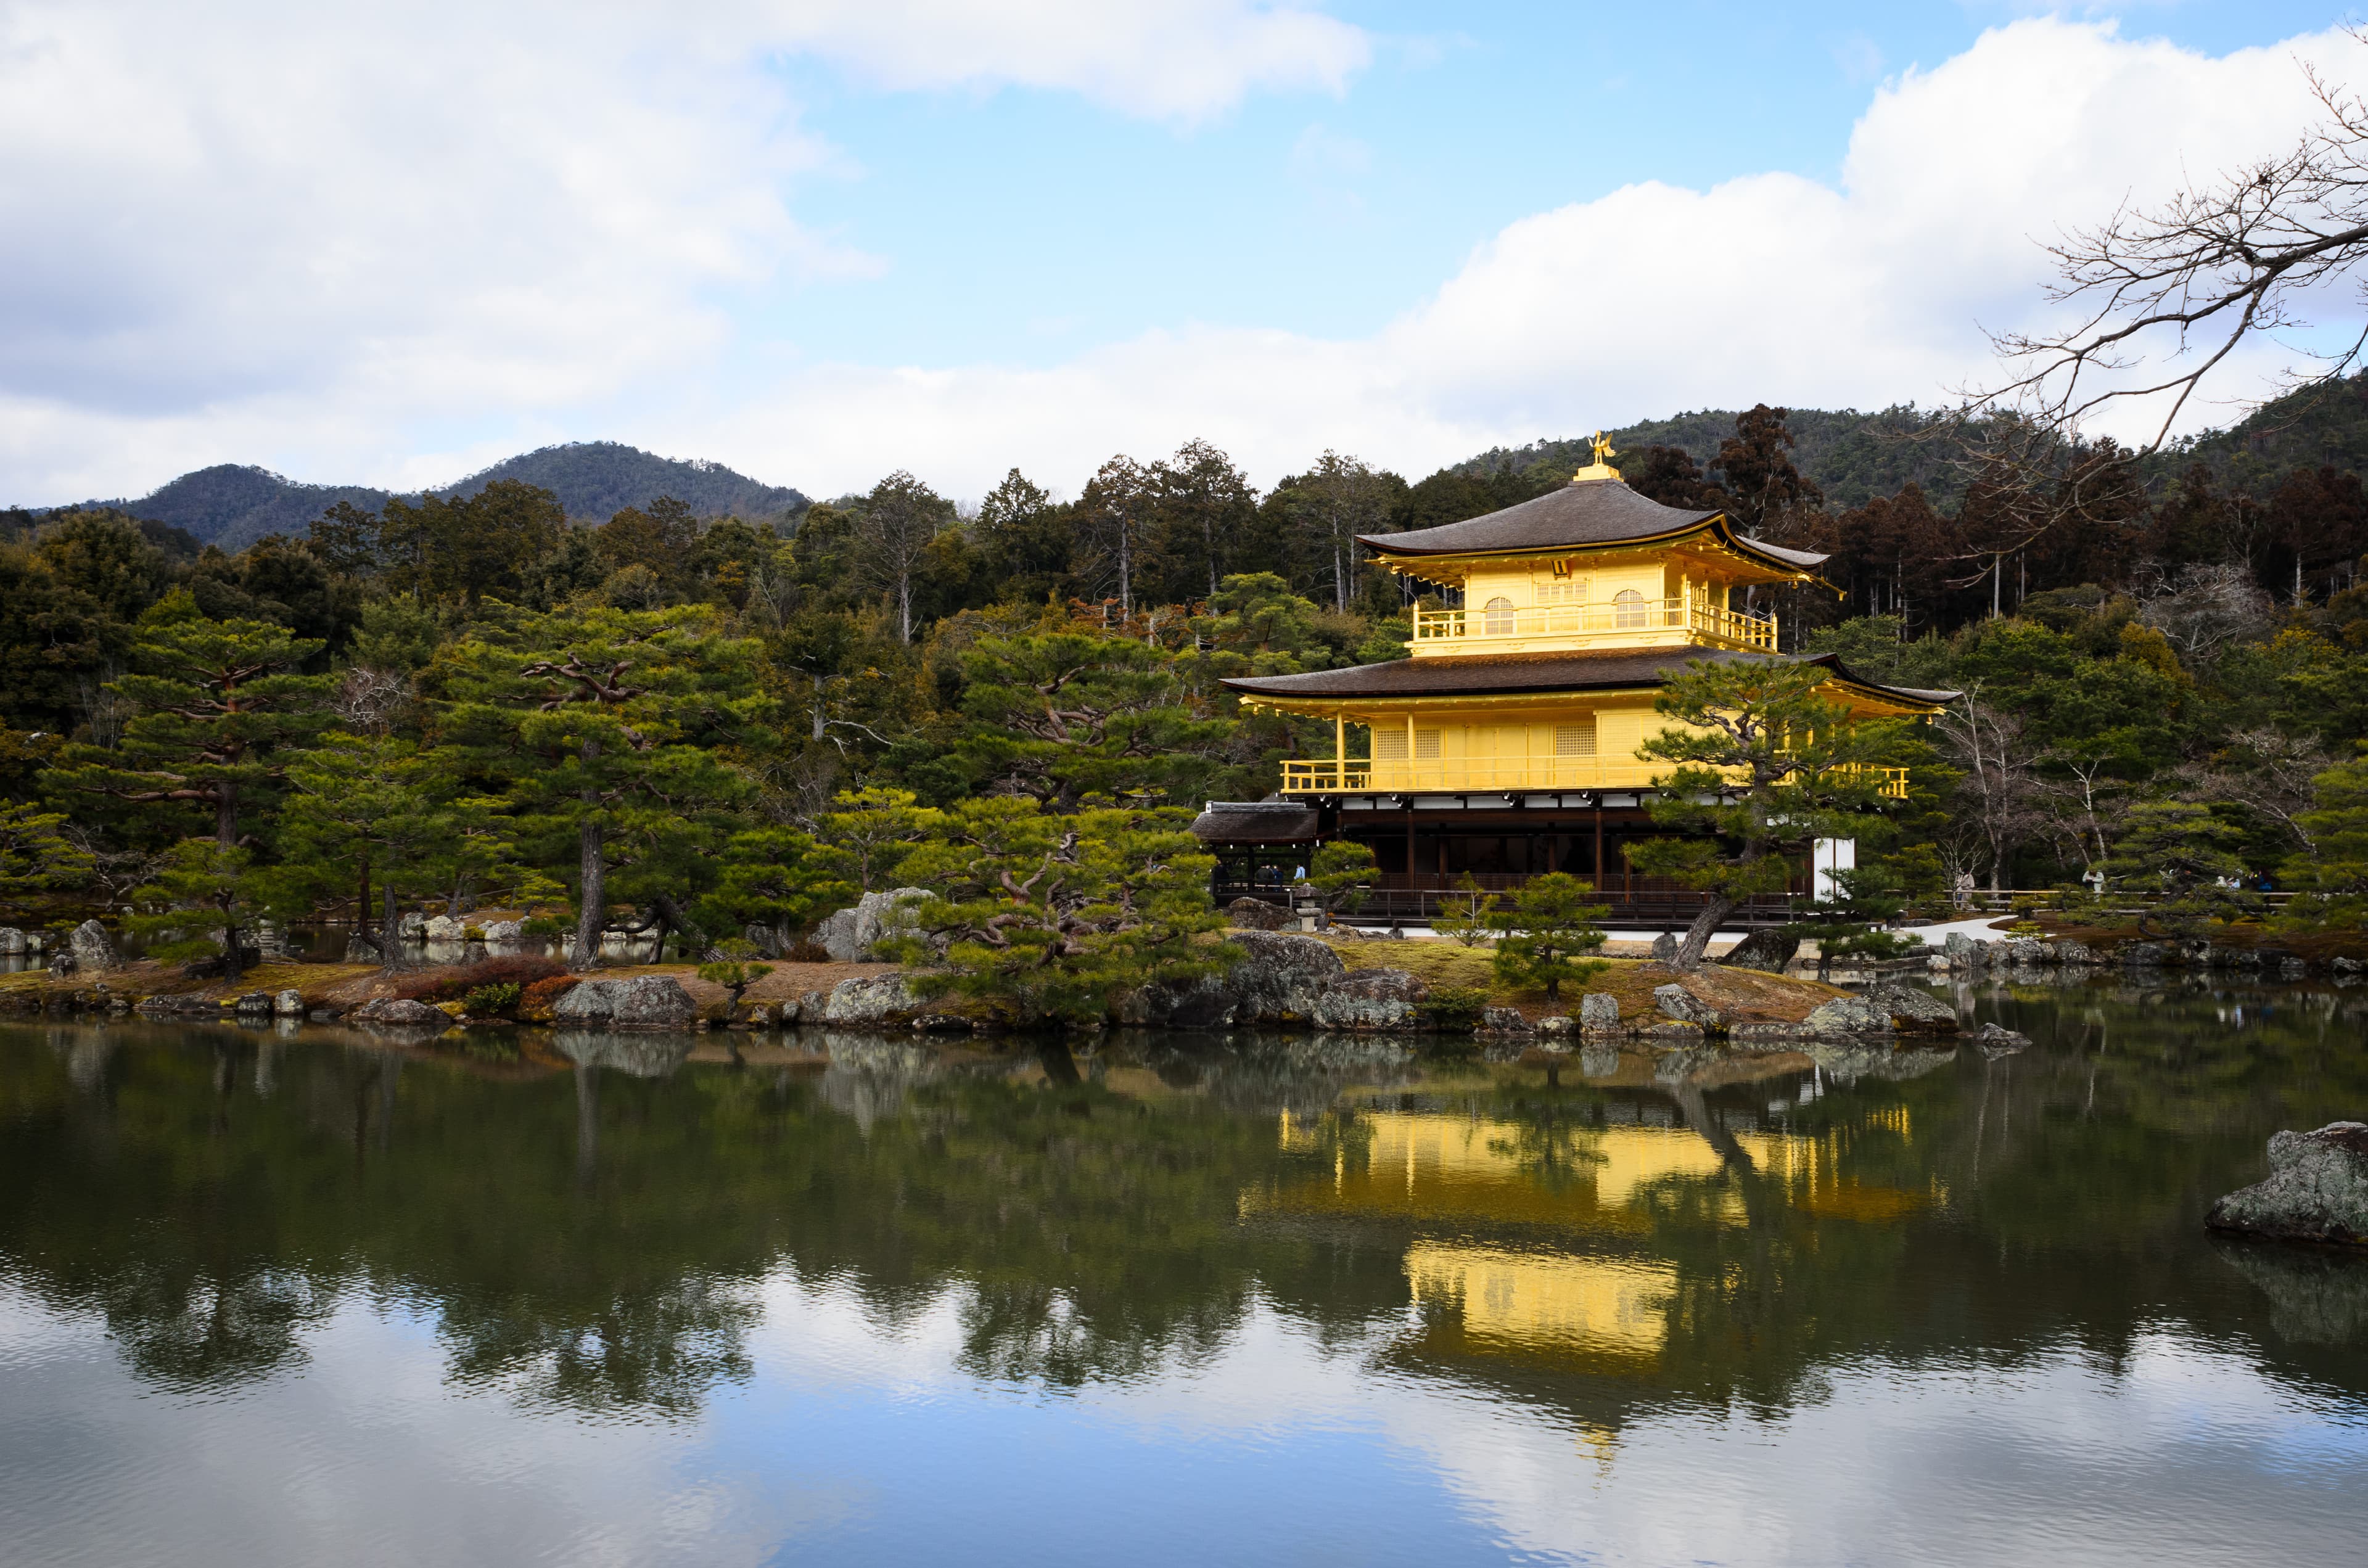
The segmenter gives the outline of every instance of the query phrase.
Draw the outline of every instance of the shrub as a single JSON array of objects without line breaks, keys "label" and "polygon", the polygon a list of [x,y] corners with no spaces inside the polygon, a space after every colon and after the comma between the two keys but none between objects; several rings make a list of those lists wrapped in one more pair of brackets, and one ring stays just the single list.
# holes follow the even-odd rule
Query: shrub
[{"label": "shrub", "polygon": [[537,982],[568,973],[564,965],[549,958],[529,955],[507,955],[456,968],[429,971],[406,978],[397,988],[398,996],[434,1003],[460,999],[479,987],[511,982],[524,989]]},{"label": "shrub", "polygon": [[481,942],[486,940],[486,934],[483,927],[475,925],[464,926],[462,936],[464,940]]},{"label": "shrub", "polygon": [[568,935],[570,927],[559,917],[547,915],[535,915],[522,922],[521,932],[524,937],[535,938],[552,938]]},{"label": "shrub", "polygon": [[1429,989],[1425,1010],[1430,1026],[1445,1033],[1469,1033],[1476,1029],[1485,1017],[1489,994],[1484,986],[1440,986]]},{"label": "shrub", "polygon": [[516,1016],[525,1021],[548,1022],[556,1001],[577,983],[577,976],[563,973],[532,983],[526,987],[518,1001]]},{"label": "shrub", "polygon": [[812,937],[803,937],[787,949],[783,955],[785,961],[806,963],[825,963],[834,961],[828,950]]},{"label": "shrub", "polygon": [[518,983],[505,981],[478,986],[468,992],[463,999],[464,1011],[473,1017],[492,1017],[507,1011],[519,1001],[523,988]]}]

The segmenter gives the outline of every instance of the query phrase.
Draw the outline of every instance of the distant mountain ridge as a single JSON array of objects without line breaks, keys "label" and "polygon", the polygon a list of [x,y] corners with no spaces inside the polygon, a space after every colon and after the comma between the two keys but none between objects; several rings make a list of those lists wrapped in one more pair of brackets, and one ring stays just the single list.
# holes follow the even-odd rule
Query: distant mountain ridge
[{"label": "distant mountain ridge", "polygon": [[810,499],[796,489],[766,484],[713,461],[663,458],[618,442],[597,441],[554,445],[510,458],[448,485],[422,493],[396,493],[365,486],[316,484],[292,481],[255,465],[221,464],[182,475],[142,498],[85,502],[183,529],[199,540],[233,552],[272,533],[301,537],[312,520],[340,501],[375,511],[398,494],[467,496],[499,480],[517,480],[552,490],[570,517],[604,520],[617,511],[672,495],[702,517],[739,517],[752,520],[772,520],[803,512]]},{"label": "distant mountain ridge", "polygon": [[[2146,461],[2143,471],[2152,482],[2172,478],[2201,462],[2227,486],[2264,494],[2296,470],[2327,466],[2368,473],[2368,370],[2341,381],[2298,391],[2265,404],[2227,429],[2208,431],[2169,445]],[[1945,510],[1961,501],[1966,475],[1952,462],[1944,442],[1907,439],[1938,417],[1910,404],[1878,411],[1793,409],[1787,412],[1795,463],[1838,509],[1853,508],[1914,483]],[[1734,428],[1737,410],[1704,410],[1633,424],[1609,433],[1622,453],[1656,444],[1682,449],[1707,469]],[[1587,438],[1576,437],[1488,450],[1452,465],[1452,471],[1475,475],[1524,471],[1542,462],[1575,470],[1592,460]]]}]

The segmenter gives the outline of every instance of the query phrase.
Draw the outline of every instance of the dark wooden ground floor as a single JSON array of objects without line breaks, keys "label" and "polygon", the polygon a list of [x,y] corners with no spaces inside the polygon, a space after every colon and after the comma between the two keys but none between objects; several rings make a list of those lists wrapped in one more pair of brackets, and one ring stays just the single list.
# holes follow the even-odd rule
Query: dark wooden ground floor
[{"label": "dark wooden ground floor", "polygon": [[[1615,924],[1625,926],[1681,927],[1703,906],[1704,895],[1634,871],[1627,862],[1626,848],[1644,838],[1661,836],[1642,809],[1577,808],[1545,810],[1474,806],[1419,811],[1408,805],[1394,810],[1321,812],[1320,837],[1361,843],[1372,849],[1381,873],[1352,917],[1359,924],[1424,920],[1435,915],[1467,876],[1486,891],[1508,891],[1545,871],[1565,872],[1593,883]],[[1219,862],[1212,888],[1221,903],[1244,895],[1287,902],[1289,887],[1304,874],[1315,846],[1302,843],[1280,845],[1210,845]],[[1781,924],[1792,915],[1789,897],[1770,895],[1736,913],[1733,925]],[[1809,891],[1812,872],[1805,862],[1795,870],[1796,892]]]}]

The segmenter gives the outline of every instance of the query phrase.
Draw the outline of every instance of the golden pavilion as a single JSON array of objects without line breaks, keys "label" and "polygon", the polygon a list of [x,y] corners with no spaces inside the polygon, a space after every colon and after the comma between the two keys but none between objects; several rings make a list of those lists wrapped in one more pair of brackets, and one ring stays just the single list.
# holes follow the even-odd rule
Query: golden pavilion
[{"label": "golden pavilion", "polygon": [[[1593,461],[1558,490],[1502,510],[1445,526],[1359,539],[1384,569],[1440,588],[1453,608],[1417,611],[1407,659],[1327,671],[1226,680],[1246,707],[1331,721],[1333,756],[1284,762],[1278,793],[1260,803],[1212,803],[1193,828],[1219,858],[1218,894],[1278,896],[1318,842],[1347,836],[1374,849],[1382,877],[1360,918],[1423,918],[1468,872],[1482,887],[1505,888],[1548,870],[1590,878],[1621,922],[1672,923],[1689,919],[1701,895],[1629,871],[1624,846],[1653,833],[1646,809],[1658,764],[1636,753],[1666,722],[1653,711],[1658,687],[1692,660],[1799,662],[1828,669],[1827,696],[1861,716],[1929,715],[1955,694],[1886,687],[1854,675],[1831,655],[1784,655],[1774,614],[1748,610],[1752,588],[1814,583],[1827,557],[1750,539],[1722,511],[1688,511],[1652,501],[1623,483],[1600,435]],[[1818,870],[1850,864],[1848,846],[1830,846],[1799,871],[1800,892],[1816,885]],[[1760,918],[1775,918],[1780,898],[1765,900]]]}]

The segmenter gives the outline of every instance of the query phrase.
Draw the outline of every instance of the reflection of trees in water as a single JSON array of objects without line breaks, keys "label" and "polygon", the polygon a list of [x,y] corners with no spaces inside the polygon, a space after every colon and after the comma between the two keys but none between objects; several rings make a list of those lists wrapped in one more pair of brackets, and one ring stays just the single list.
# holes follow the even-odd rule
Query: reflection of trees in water
[{"label": "reflection of trees in water", "polygon": [[[1421,1374],[1477,1381],[1613,1431],[1636,1403],[1695,1397],[1777,1408],[1815,1390],[1818,1367],[1863,1354],[2015,1357],[2073,1330],[2111,1349],[2167,1301],[2216,1332],[2260,1331],[2229,1298],[2194,1301],[2176,1259],[2203,1205],[2267,1135],[2364,1089],[2357,1018],[2315,1004],[2228,1023],[2203,1002],[2089,995],[2067,1010],[2001,992],[1981,1004],[2040,1041],[2003,1074],[1966,1058],[1843,1058],[1759,1083],[1589,1082],[1512,1068],[1423,1069],[1402,1051],[1363,1040],[1106,1039],[1092,1057],[1008,1055],[959,1066],[909,1038],[839,1037],[828,1070],[693,1068],[637,1076],[650,1038],[567,1071],[492,1081],[459,1060],[304,1043],[279,1049],[272,1095],[255,1094],[255,1040],[224,1030],[55,1031],[0,1030],[0,1260],[47,1301],[106,1313],[136,1375],[176,1391],[233,1387],[290,1365],[326,1304],[359,1281],[432,1314],[455,1382],[592,1412],[688,1413],[714,1384],[747,1376],[755,1282],[781,1261],[851,1290],[875,1322],[894,1323],[960,1293],[963,1367],[978,1376],[1064,1386],[1137,1375],[1218,1353],[1261,1299],[1344,1347],[1395,1342],[1386,1358]],[[1414,1248],[1438,1244],[1546,1259],[1579,1289],[1585,1267],[1654,1270],[1657,1326],[1619,1351],[1489,1343],[1426,1297],[1424,1334],[1399,1339]],[[1270,1196],[1357,1184],[1390,1117],[1426,1110],[1471,1118],[1509,1197],[1504,1212],[1437,1216],[1349,1207],[1292,1211]],[[1627,1124],[1708,1153],[1622,1188],[1614,1210],[1587,1218],[1609,1133]],[[2348,1323],[2350,1275],[2281,1287],[2284,1324]]]},{"label": "reflection of trees in water", "polygon": [[446,1298],[437,1302],[438,1339],[448,1353],[449,1376],[458,1387],[503,1389],[529,1403],[568,1406],[584,1411],[695,1415],[714,1385],[747,1380],[754,1369],[744,1338],[761,1314],[740,1285],[704,1275],[688,1275],[593,1304],[516,1295],[495,1301],[468,1296]]}]

